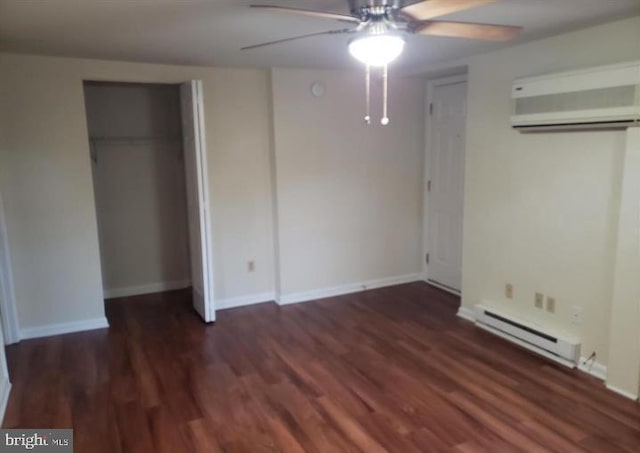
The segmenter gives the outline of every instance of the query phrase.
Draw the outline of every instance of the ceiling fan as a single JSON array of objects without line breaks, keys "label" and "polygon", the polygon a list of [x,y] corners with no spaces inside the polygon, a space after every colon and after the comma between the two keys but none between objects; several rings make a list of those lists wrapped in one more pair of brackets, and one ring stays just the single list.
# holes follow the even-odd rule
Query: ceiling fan
[{"label": "ceiling fan", "polygon": [[272,5],[253,4],[249,7],[265,9],[320,18],[336,20],[354,25],[355,27],[308,34],[244,47],[243,50],[256,48],[293,40],[301,39],[319,35],[360,33],[365,34],[381,34],[395,32],[417,33],[415,34],[456,37],[495,41],[505,41],[517,37],[522,27],[434,20],[438,17],[497,2],[499,0],[425,0],[403,6],[406,2],[397,0],[367,1],[365,5],[359,6],[357,0],[349,0],[350,15]]},{"label": "ceiling fan", "polygon": [[242,51],[317,36],[351,34],[356,36],[349,42],[349,50],[351,55],[366,65],[367,111],[365,121],[370,124],[369,103],[370,67],[383,67],[384,108],[381,122],[384,126],[389,123],[387,112],[387,66],[400,55],[404,48],[406,34],[442,36],[494,41],[506,41],[518,36],[522,27],[436,20],[438,17],[497,2],[499,0],[425,0],[417,2],[398,0],[369,0],[362,2],[355,0],[348,0],[349,14],[343,14],[273,5],[253,4],[251,8],[258,8],[319,18],[336,20],[350,25],[352,27],[302,35],[244,47]]}]

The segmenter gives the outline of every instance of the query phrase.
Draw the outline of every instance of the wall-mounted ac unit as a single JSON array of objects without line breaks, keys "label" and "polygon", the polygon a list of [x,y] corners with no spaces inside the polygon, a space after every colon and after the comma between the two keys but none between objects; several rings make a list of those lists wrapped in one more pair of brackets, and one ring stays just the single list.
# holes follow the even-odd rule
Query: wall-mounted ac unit
[{"label": "wall-mounted ac unit", "polygon": [[476,325],[523,347],[569,367],[575,367],[579,361],[581,345],[579,339],[567,336],[561,336],[526,321],[518,319],[482,305],[474,306]]},{"label": "wall-mounted ac unit", "polygon": [[624,128],[635,125],[640,126],[640,61],[520,79],[514,82],[512,90],[512,111],[511,122],[513,127],[523,131],[566,129]]}]

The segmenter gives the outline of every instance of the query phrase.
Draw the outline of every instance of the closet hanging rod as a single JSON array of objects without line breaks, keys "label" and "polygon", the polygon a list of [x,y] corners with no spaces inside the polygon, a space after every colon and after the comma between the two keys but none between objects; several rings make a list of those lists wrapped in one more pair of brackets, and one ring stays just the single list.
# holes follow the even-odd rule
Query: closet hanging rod
[{"label": "closet hanging rod", "polygon": [[102,143],[115,144],[139,144],[162,143],[172,143],[181,142],[183,138],[179,137],[172,138],[170,137],[132,137],[90,137],[90,142],[98,144]]}]

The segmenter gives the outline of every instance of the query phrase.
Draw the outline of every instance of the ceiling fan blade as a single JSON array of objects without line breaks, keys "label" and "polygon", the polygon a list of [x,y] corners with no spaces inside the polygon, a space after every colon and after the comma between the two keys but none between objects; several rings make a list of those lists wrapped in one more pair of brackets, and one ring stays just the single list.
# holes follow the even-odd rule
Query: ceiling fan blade
[{"label": "ceiling fan blade", "polygon": [[499,0],[424,0],[424,1],[407,6],[401,9],[401,13],[409,16],[415,20],[426,20],[477,7],[493,3]]},{"label": "ceiling fan blade", "polygon": [[275,10],[284,12],[303,15],[312,17],[332,19],[356,23],[361,22],[358,18],[346,15],[335,13],[303,9],[286,7],[282,6],[272,5],[264,5],[256,4],[249,6],[253,8],[258,8]]},{"label": "ceiling fan blade", "polygon": [[455,22],[439,21],[426,21],[414,23],[412,27],[417,34],[478,39],[492,41],[507,41],[512,39],[520,34],[523,27],[498,25]]},{"label": "ceiling fan blade", "polygon": [[356,31],[352,29],[342,29],[338,30],[334,30],[322,32],[311,33],[294,37],[287,38],[281,39],[259,44],[248,46],[241,48],[241,50],[247,50],[277,44],[295,40],[324,35],[329,35],[342,34],[353,33]]}]

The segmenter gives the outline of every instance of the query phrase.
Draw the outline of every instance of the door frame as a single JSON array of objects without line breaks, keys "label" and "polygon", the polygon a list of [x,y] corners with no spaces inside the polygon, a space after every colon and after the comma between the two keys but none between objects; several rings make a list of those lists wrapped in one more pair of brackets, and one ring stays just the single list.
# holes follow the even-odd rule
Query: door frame
[{"label": "door frame", "polygon": [[[137,75],[130,77],[121,75],[120,77],[105,77],[87,76],[82,78],[81,83],[81,88],[87,82],[101,82],[135,84],[149,84],[172,85],[177,86],[179,91],[181,86],[186,83],[196,83],[198,86],[198,103],[197,101],[199,137],[202,141],[203,150],[202,156],[203,158],[202,169],[204,173],[203,176],[206,180],[206,187],[210,188],[210,174],[207,162],[206,129],[206,125],[204,115],[204,84],[201,79],[189,78],[185,78],[182,76],[171,76],[165,77],[161,75],[141,76]],[[208,248],[209,252],[210,264],[211,317],[215,320],[216,312],[216,297],[214,269],[214,258],[213,219],[213,210],[210,201],[210,190],[205,193],[206,199],[206,222],[209,234]],[[88,139],[88,125],[84,125],[87,127],[85,131]],[[94,212],[96,208],[94,196],[93,204]],[[105,291],[101,286],[101,292]],[[99,266],[103,267],[101,261]],[[95,231],[98,234],[97,228]]]},{"label": "door frame", "polygon": [[[468,83],[468,76],[466,73],[457,75],[427,80],[425,111],[425,137],[424,142],[425,148],[423,174],[423,218],[422,241],[422,269],[424,281],[447,292],[460,296],[462,292],[449,287],[429,280],[429,266],[426,258],[429,251],[429,206],[430,196],[429,183],[432,179],[432,170],[433,152],[430,139],[431,132],[434,128],[432,123],[431,106],[433,102],[434,92],[437,87],[462,83]],[[466,148],[464,159],[466,163]],[[463,213],[463,223],[464,221],[464,211]]]},{"label": "door frame", "polygon": [[14,290],[8,236],[2,196],[0,192],[0,310],[2,321],[2,330],[4,335],[3,342],[6,345],[19,342],[21,338]]}]

